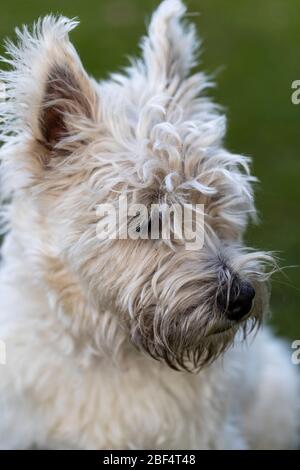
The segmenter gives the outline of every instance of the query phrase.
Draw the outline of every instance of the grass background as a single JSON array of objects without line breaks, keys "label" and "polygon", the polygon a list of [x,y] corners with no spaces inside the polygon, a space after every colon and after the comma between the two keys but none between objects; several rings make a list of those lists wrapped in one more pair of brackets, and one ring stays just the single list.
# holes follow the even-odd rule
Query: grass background
[{"label": "grass background", "polygon": [[[257,203],[262,222],[260,226],[251,227],[247,235],[247,242],[255,247],[279,251],[282,266],[296,266],[286,270],[286,276],[278,275],[274,278],[272,293],[272,322],[277,332],[292,339],[300,338],[300,317],[299,313],[300,295],[300,212],[299,208],[300,190],[300,107],[291,103],[291,82],[300,78],[300,61],[298,47],[300,40],[300,13],[299,2],[292,0],[188,0],[189,11],[202,13],[192,18],[197,24],[203,43],[202,66],[210,73],[218,71],[217,78],[218,88],[213,92],[217,101],[227,109],[228,127],[227,145],[231,150],[253,156],[254,160],[254,172],[261,182],[257,190]],[[1,7],[0,24],[0,40],[13,35],[13,30],[16,25],[31,23],[39,16],[49,13],[62,13],[70,17],[78,16],[81,21],[80,27],[72,33],[72,39],[79,52],[88,71],[97,78],[106,78],[109,71],[114,71],[127,63],[126,55],[138,54],[138,40],[145,31],[145,23],[159,0],[28,0],[24,1],[4,0]]]}]

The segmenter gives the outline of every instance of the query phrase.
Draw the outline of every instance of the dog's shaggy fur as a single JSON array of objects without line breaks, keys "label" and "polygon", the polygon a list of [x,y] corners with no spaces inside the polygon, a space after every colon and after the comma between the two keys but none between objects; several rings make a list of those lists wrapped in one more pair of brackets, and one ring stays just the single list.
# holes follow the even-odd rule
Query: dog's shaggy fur
[{"label": "dog's shaggy fur", "polygon": [[[218,109],[202,92],[211,84],[202,73],[192,74],[198,45],[193,26],[183,22],[185,8],[179,0],[165,0],[153,15],[147,36],[142,41],[142,59],[133,61],[124,74],[113,74],[110,80],[98,83],[87,75],[67,36],[77,22],[51,16],[38,21],[31,32],[26,28],[18,32],[19,43],[7,45],[10,70],[0,73],[6,84],[7,100],[1,104],[1,185],[3,201],[2,225],[7,232],[3,246],[0,276],[0,338],[7,346],[7,364],[0,367],[0,444],[2,448],[192,448],[215,449],[246,448],[289,448],[297,445],[299,390],[298,379],[287,348],[267,331],[254,335],[268,309],[266,265],[272,260],[268,254],[243,247],[242,237],[249,218],[255,214],[248,158],[228,152],[222,145],[226,122]],[[96,207],[103,202],[116,202],[120,194],[126,194],[131,202],[181,204],[188,202],[205,204],[205,245],[200,251],[188,251],[182,243],[171,240],[100,240],[96,237],[97,215]],[[252,283],[256,294],[251,314],[243,321],[232,322],[221,312],[217,301],[220,289],[229,291],[235,279]]]}]

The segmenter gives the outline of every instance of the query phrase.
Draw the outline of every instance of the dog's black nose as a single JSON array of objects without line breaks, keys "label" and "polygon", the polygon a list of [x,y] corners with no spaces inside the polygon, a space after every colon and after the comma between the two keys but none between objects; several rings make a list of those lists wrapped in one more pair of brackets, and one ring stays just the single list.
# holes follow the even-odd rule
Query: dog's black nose
[{"label": "dog's black nose", "polygon": [[228,297],[228,290],[219,294],[217,299],[219,307],[222,310],[229,320],[235,321],[239,321],[243,319],[250,311],[252,307],[253,300],[255,296],[255,290],[249,282],[243,281],[244,282],[233,281],[229,294],[229,300]]},{"label": "dog's black nose", "polygon": [[252,303],[255,296],[255,291],[251,284],[247,282],[242,282],[239,289],[233,288],[231,294],[230,292],[230,297],[228,307],[226,313],[227,316],[230,320],[239,321],[249,313],[252,307]]}]

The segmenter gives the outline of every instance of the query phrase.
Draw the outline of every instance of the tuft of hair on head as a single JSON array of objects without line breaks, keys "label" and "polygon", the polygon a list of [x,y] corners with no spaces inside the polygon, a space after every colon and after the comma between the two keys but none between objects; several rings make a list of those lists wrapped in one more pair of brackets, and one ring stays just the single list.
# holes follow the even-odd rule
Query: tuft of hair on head
[{"label": "tuft of hair on head", "polygon": [[186,6],[179,0],[164,0],[153,14],[150,23],[148,30],[148,36],[144,37],[142,41],[142,47],[145,64],[149,80],[154,82],[159,79],[168,82],[172,77],[176,76],[181,79],[185,78],[196,63],[196,54],[199,48],[199,41],[196,34],[195,25],[184,22],[184,16],[186,12]]}]

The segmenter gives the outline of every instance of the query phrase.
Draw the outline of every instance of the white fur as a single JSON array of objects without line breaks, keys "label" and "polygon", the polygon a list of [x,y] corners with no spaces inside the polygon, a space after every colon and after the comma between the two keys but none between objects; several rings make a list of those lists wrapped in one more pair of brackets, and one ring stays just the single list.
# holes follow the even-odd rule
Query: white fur
[{"label": "white fur", "polygon": [[[203,74],[189,75],[195,61],[197,42],[193,26],[181,24],[185,9],[180,0],[165,0],[154,14],[149,29],[149,36],[142,41],[143,59],[133,62],[124,75],[114,75],[108,82],[96,83],[87,76],[67,35],[76,23],[62,18],[48,17],[36,25],[32,34],[26,29],[19,33],[20,45],[8,45],[12,70],[1,74],[7,85],[8,101],[1,105],[2,124],[1,179],[4,206],[2,214],[6,235],[2,250],[0,278],[0,339],[6,343],[7,364],[0,367],[0,448],[78,448],[91,449],[178,448],[199,449],[292,448],[299,445],[299,380],[286,346],[267,331],[262,331],[243,342],[240,333],[211,342],[216,355],[223,341],[231,341],[229,350],[196,374],[174,370],[137,350],[132,344],[129,331],[141,304],[152,311],[154,296],[175,312],[179,302],[185,304],[192,295],[199,300],[206,292],[208,279],[213,292],[218,253],[222,252],[233,270],[256,284],[257,298],[253,316],[260,319],[266,309],[264,263],[269,261],[268,255],[245,250],[242,245],[242,235],[250,215],[255,213],[248,158],[227,152],[222,145],[226,122],[215,107],[202,93],[210,84]],[[195,263],[195,255],[186,255],[174,246],[140,244],[137,248],[128,242],[101,246],[95,238],[95,214],[91,206],[107,200],[113,201],[117,191],[146,199],[156,194],[157,178],[165,200],[184,202],[185,191],[196,192],[207,207],[205,253],[198,253],[200,269]],[[62,105],[67,117],[68,136],[55,142],[51,150],[45,148],[38,114],[57,104]],[[43,103],[47,78],[53,64],[67,64],[74,80],[76,100],[53,97],[49,103]],[[216,325],[207,319],[207,306],[200,306],[196,315],[205,322],[200,334],[209,334]],[[181,285],[188,281],[200,283],[197,292]],[[220,232],[229,242],[225,249]],[[154,340],[163,341],[158,333]],[[157,272],[151,272],[157,262]]]}]

